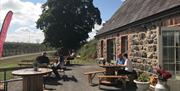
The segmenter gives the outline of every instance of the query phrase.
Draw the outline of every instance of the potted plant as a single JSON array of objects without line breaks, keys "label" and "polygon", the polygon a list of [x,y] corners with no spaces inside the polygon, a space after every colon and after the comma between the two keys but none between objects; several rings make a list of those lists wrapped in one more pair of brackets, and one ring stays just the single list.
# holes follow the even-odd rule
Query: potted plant
[{"label": "potted plant", "polygon": [[155,86],[155,91],[169,91],[170,90],[168,85],[167,84],[167,80],[172,77],[172,74],[164,69],[163,70],[160,66],[158,69],[157,67],[155,71],[158,76],[157,79],[158,77],[158,81],[156,85]]},{"label": "potted plant", "polygon": [[138,90],[139,91],[147,91],[145,90],[149,89],[150,82],[149,75],[148,74],[143,72],[144,73],[141,73],[138,77],[138,79],[135,79],[134,82],[136,83]]},{"label": "potted plant", "polygon": [[33,64],[34,71],[38,71],[38,67],[39,65],[37,61],[36,60]]}]

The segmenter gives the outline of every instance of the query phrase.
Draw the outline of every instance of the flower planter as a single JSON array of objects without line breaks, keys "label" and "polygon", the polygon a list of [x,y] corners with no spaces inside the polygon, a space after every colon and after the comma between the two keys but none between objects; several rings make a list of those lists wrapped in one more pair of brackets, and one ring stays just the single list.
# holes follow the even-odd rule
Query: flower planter
[{"label": "flower planter", "polygon": [[0,83],[0,91],[4,91],[4,84],[2,83]]},{"label": "flower planter", "polygon": [[150,83],[151,82],[142,82],[135,80],[133,81],[136,83],[138,90],[136,91],[145,91],[149,89]]},{"label": "flower planter", "polygon": [[167,86],[167,81],[163,81],[159,80],[157,84],[155,86],[155,91],[170,91],[169,88],[168,84]]}]

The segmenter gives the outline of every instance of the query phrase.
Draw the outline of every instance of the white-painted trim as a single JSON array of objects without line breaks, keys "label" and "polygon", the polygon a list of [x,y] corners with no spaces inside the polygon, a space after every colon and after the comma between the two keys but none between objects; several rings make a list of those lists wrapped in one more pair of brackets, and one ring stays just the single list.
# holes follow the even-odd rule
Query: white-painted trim
[{"label": "white-painted trim", "polygon": [[[161,54],[163,54],[162,45],[162,32],[165,31],[180,31],[180,27],[162,27],[161,30],[161,34],[159,38],[160,38],[160,42],[159,40],[160,46],[159,44],[160,51],[159,56],[160,54],[160,63],[163,64],[162,59],[163,55]],[[174,61],[175,61],[175,60],[174,59]],[[176,63],[175,62],[175,64],[176,64]],[[163,65],[162,64],[162,66],[163,66]],[[175,69],[176,71],[176,68]]]}]

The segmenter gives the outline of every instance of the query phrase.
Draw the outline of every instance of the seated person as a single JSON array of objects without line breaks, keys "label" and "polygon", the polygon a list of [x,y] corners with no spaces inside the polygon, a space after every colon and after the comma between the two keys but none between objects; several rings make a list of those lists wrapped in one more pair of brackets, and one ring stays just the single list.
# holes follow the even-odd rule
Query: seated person
[{"label": "seated person", "polygon": [[47,57],[47,53],[45,52],[43,52],[42,55],[37,57],[36,60],[38,63],[40,67],[42,67],[46,66],[47,67],[48,66],[50,62],[49,63],[49,58]]},{"label": "seated person", "polygon": [[63,55],[61,55],[58,59],[57,66],[59,69],[63,69],[65,64],[65,59]]},{"label": "seated person", "polygon": [[72,59],[73,61],[76,56],[75,51],[73,49],[70,53],[70,50],[69,53],[66,59],[66,65],[70,65],[70,61],[71,61]]},{"label": "seated person", "polygon": [[73,49],[71,53],[68,54],[70,54],[67,58],[67,60],[74,60],[74,59],[76,55],[74,50]]},{"label": "seated person", "polygon": [[52,65],[52,69],[57,78],[61,77],[60,76],[57,70],[60,69],[60,70],[64,70],[65,66],[64,68],[65,60],[64,62],[65,59],[63,55],[62,54],[61,52],[60,54],[57,55],[59,55],[58,59],[56,63]]},{"label": "seated person", "polygon": [[70,56],[74,58],[75,56],[76,55],[74,50],[73,49]]},{"label": "seated person", "polygon": [[[124,65],[125,61],[121,53],[117,55],[116,65]],[[117,72],[118,75],[122,73],[124,69],[122,68],[119,68],[115,70],[119,70]]]},{"label": "seated person", "polygon": [[106,61],[104,57],[103,59],[102,55],[99,59],[98,57],[99,64],[101,64],[105,65]]},{"label": "seated person", "polygon": [[129,74],[133,73],[133,67],[132,62],[128,59],[128,55],[126,54],[124,54],[123,57],[125,59],[125,63],[122,65],[120,65],[125,67],[125,69],[123,70],[123,74]]},{"label": "seated person", "polygon": [[123,65],[125,61],[123,58],[122,54],[121,53],[117,56],[116,65]]}]

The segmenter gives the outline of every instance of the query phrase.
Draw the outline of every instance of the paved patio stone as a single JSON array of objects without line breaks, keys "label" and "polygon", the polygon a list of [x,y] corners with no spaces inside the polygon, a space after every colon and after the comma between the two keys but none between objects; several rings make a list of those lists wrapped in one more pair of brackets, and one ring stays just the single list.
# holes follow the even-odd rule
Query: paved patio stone
[{"label": "paved patio stone", "polygon": [[[87,79],[87,75],[82,74],[85,72],[96,70],[99,69],[103,69],[95,65],[77,65],[73,64],[75,65],[68,66],[66,72],[65,70],[65,75],[62,75],[62,73],[59,74],[61,74],[61,78],[59,79],[55,78],[53,74],[52,75],[51,77],[47,78],[46,78],[45,82],[46,80],[45,90],[43,91],[136,91],[136,89],[135,85],[129,84],[127,84],[127,88],[125,89],[122,88],[122,86],[111,86],[101,85],[101,89],[100,90],[98,84],[98,80],[95,76],[95,79],[93,79],[93,84],[94,85],[90,86]],[[8,91],[22,91],[22,81],[17,81],[19,82],[15,82],[9,83],[8,87]]]}]

